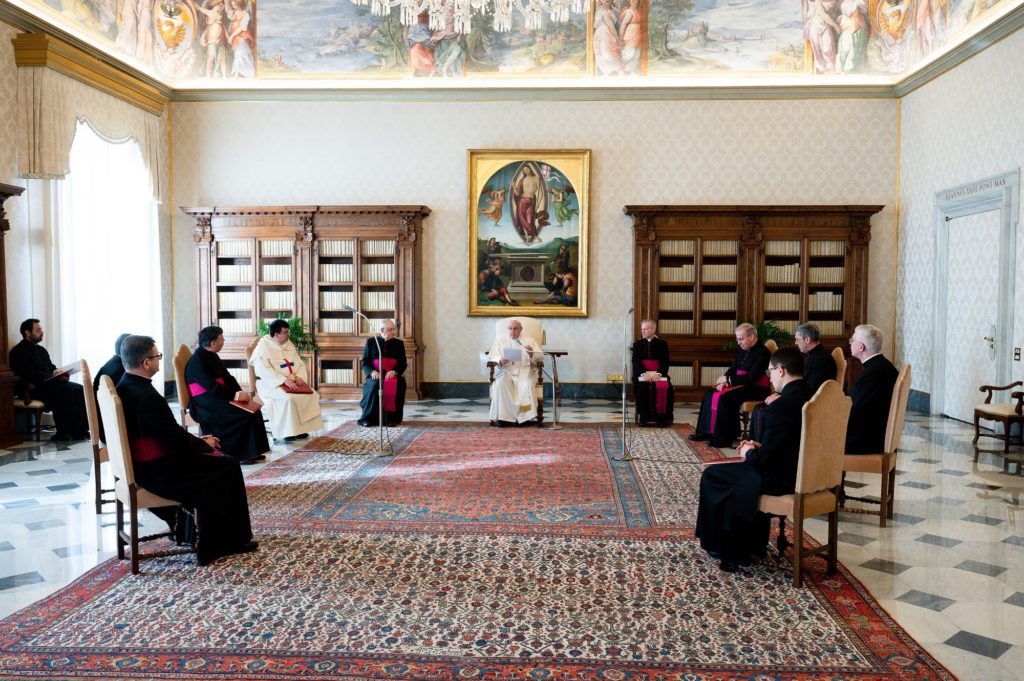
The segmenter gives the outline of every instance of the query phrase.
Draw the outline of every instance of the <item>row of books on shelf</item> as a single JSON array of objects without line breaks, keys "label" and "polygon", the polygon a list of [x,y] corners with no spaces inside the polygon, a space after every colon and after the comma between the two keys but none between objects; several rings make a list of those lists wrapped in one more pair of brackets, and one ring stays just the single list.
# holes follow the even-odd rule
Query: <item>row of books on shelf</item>
[{"label": "row of books on shelf", "polygon": [[354,383],[354,372],[352,368],[323,368],[321,371],[321,382],[333,384],[348,384],[350,385]]},{"label": "row of books on shelf", "polygon": [[694,256],[695,241],[691,240],[665,240],[660,243],[659,249],[661,256]]},{"label": "row of books on shelf", "polygon": [[809,295],[808,300],[808,307],[809,311],[818,311],[841,312],[843,308],[843,294],[826,291],[819,291]]},{"label": "row of books on shelf", "polygon": [[260,280],[264,282],[292,282],[292,265],[274,265],[262,264],[260,273],[261,277]]},{"label": "row of books on shelf", "polygon": [[677,267],[659,267],[659,281],[662,283],[677,283],[690,282],[694,281],[694,265],[685,265]]},{"label": "row of books on shelf", "polygon": [[247,310],[253,308],[253,299],[251,291],[243,291],[239,292],[219,292],[217,296],[218,308],[222,310],[227,310],[231,311],[238,310]]},{"label": "row of books on shelf", "polygon": [[702,254],[705,256],[735,256],[738,252],[738,242],[734,240],[706,240],[702,242]]},{"label": "row of books on shelf", "polygon": [[694,323],[693,319],[661,319],[658,323],[658,332],[664,335],[668,334],[685,335],[689,335],[693,333]]},{"label": "row of books on shelf", "polygon": [[342,310],[346,306],[353,307],[355,304],[355,297],[353,292],[349,291],[320,291],[320,309],[325,310]]},{"label": "row of books on shelf", "polygon": [[799,263],[784,265],[774,265],[766,266],[765,273],[766,283],[798,284],[801,283],[801,267]]},{"label": "row of books on shelf", "polygon": [[361,265],[361,280],[368,282],[390,282],[394,281],[395,273],[395,267],[394,263],[371,263]]},{"label": "row of books on shelf", "polygon": [[322,333],[345,333],[349,334],[354,332],[354,322],[352,318],[325,318],[321,317],[319,321],[319,331]]},{"label": "row of books on shelf", "polygon": [[223,318],[218,321],[216,325],[221,327],[226,334],[245,335],[255,333],[255,326],[251,318]]},{"label": "row of books on shelf", "polygon": [[693,370],[692,366],[669,366],[669,377],[673,385],[692,385],[693,379]]},{"label": "row of books on shelf", "polygon": [[353,241],[347,240],[326,239],[318,242],[317,247],[319,256],[349,257],[353,256],[354,252]]},{"label": "row of books on shelf", "polygon": [[845,281],[845,267],[813,267],[809,269],[808,278],[810,284],[831,284],[842,285]]},{"label": "row of books on shelf", "polygon": [[725,374],[726,370],[728,369],[728,365],[717,366],[713,365],[702,365],[700,373],[700,381],[699,385],[712,386],[714,385],[719,377]]},{"label": "row of books on shelf", "polygon": [[701,321],[701,332],[705,335],[733,335],[736,327],[736,322],[731,319],[706,319]]},{"label": "row of books on shelf", "polygon": [[701,269],[701,277],[703,282],[708,283],[732,283],[736,281],[737,266],[734,264],[704,264]]},{"label": "row of books on shelf", "polygon": [[662,291],[658,293],[659,307],[662,310],[677,311],[688,311],[693,309],[694,299],[694,292],[686,292]]},{"label": "row of books on shelf", "polygon": [[286,291],[263,292],[262,296],[263,308],[269,310],[291,310],[294,306],[294,293],[290,290]]},{"label": "row of books on shelf", "polygon": [[249,380],[248,369],[244,367],[227,367],[228,372],[240,385],[244,386],[248,384]]},{"label": "row of books on shelf", "polygon": [[392,240],[365,240],[361,242],[361,255],[366,256],[391,256],[395,254],[396,246],[396,241]]},{"label": "row of books on shelf", "polygon": [[800,305],[800,298],[799,294],[793,293],[769,292],[764,292],[764,306],[766,310],[777,311],[799,311]]},{"label": "row of books on shelf", "polygon": [[351,263],[330,263],[328,264],[320,264],[319,269],[320,283],[327,283],[334,282],[341,283],[350,283],[353,281],[354,267]]},{"label": "row of books on shelf", "polygon": [[251,266],[247,265],[218,265],[217,270],[217,280],[221,283],[229,283],[248,284],[252,283],[252,276],[253,270]]},{"label": "row of books on shelf", "polygon": [[246,240],[233,241],[222,241],[217,243],[217,251],[218,257],[252,257],[252,241]]},{"label": "row of books on shelf", "polygon": [[728,311],[736,309],[737,297],[737,292],[702,292],[701,297],[701,301],[702,309],[709,311]]},{"label": "row of books on shelf", "polygon": [[838,257],[845,256],[847,248],[846,241],[811,241],[809,244],[809,255],[814,256],[819,256]]},{"label": "row of books on shelf", "polygon": [[260,255],[268,257],[277,257],[292,256],[294,252],[294,242],[289,240],[267,240],[265,241],[260,241]]},{"label": "row of books on shelf", "polygon": [[802,241],[767,241],[765,244],[765,254],[769,256],[800,256]]},{"label": "row of books on shelf", "polygon": [[364,291],[361,296],[362,308],[372,310],[393,310],[395,306],[395,291],[374,291],[368,292]]}]

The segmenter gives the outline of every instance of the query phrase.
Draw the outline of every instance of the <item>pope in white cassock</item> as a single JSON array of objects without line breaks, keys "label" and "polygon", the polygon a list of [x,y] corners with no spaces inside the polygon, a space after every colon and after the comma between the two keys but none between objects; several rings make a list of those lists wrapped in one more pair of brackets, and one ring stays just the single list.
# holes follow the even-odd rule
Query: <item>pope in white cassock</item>
[{"label": "pope in white cassock", "polygon": [[299,389],[307,385],[305,378],[305,365],[289,338],[289,328],[286,320],[275,320],[269,325],[269,334],[261,338],[250,359],[258,379],[258,393],[264,404],[275,439],[302,437],[310,432],[323,428],[318,393],[308,386],[311,393],[289,393],[284,388]]},{"label": "pope in white cassock", "polygon": [[495,340],[488,354],[488,360],[499,364],[492,387],[489,417],[493,425],[498,425],[502,422],[523,423],[537,417],[537,404],[535,390],[537,379],[538,364],[543,361],[543,350],[536,340],[522,334],[522,325],[513,318],[508,324],[508,335],[499,335]]}]

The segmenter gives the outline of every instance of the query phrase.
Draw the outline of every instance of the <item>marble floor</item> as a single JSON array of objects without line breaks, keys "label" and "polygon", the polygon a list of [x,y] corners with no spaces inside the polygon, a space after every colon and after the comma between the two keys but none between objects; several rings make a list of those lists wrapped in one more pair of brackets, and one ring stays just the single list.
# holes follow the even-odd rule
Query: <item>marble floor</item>
[{"label": "marble floor", "polygon": [[[841,516],[839,559],[874,595],[895,620],[960,679],[1024,680],[1024,516],[1020,502],[1024,481],[1020,468],[1024,455],[1019,447],[1010,451],[1014,462],[1005,471],[999,442],[983,437],[979,463],[975,463],[971,426],[953,420],[913,413],[908,415],[898,467],[894,523],[880,529],[874,516],[845,515]],[[91,453],[88,443],[59,444],[26,442],[10,450],[0,450],[0,618],[8,615],[55,591],[114,554],[113,509],[108,504],[100,517],[94,513]],[[445,399],[407,403],[407,420],[486,420],[486,400]],[[619,402],[602,400],[564,401],[558,415],[564,422],[617,422],[621,419]],[[357,416],[356,403],[324,403],[325,426],[329,429]],[[676,411],[676,422],[695,422],[695,404],[680,404]],[[301,443],[274,446],[271,460],[279,459]],[[877,490],[878,481],[852,475],[848,482]],[[824,539],[825,523],[813,520],[808,529],[815,538]],[[160,529],[161,523],[144,513],[149,529]]]}]

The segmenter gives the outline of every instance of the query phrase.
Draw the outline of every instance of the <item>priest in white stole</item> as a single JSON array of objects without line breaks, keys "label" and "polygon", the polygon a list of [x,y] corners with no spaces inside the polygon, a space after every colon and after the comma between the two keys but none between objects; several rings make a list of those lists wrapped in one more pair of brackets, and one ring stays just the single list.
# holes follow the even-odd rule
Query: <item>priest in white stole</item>
[{"label": "priest in white stole", "polygon": [[538,364],[543,361],[543,352],[540,344],[534,339],[522,334],[522,324],[513,318],[508,324],[508,333],[500,335],[495,339],[487,359],[498,364],[494,382],[491,387],[491,399],[489,417],[493,425],[500,425],[504,422],[521,424],[537,417],[537,403],[535,391],[537,380]]},{"label": "priest in white stole", "polygon": [[266,406],[265,411],[269,419],[274,439],[303,437],[310,432],[323,428],[318,393],[307,386],[311,392],[306,394],[286,392],[286,388],[301,390],[306,384],[305,365],[289,338],[289,329],[287,321],[281,319],[270,322],[268,334],[260,339],[249,361],[254,368],[257,378],[258,394]]}]

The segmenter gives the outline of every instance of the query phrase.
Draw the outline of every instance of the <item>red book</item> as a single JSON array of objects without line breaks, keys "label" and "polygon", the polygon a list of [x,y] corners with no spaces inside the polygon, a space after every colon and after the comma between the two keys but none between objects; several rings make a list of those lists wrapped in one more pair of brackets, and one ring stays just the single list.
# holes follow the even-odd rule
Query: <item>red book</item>
[{"label": "red book", "polygon": [[251,413],[255,413],[257,411],[263,406],[262,403],[254,400],[243,402],[237,400],[233,400],[229,402],[231,405]]},{"label": "red book", "polygon": [[709,465],[726,464],[744,462],[746,459],[742,456],[738,456],[736,457],[728,457],[720,459],[712,460],[703,462],[704,465]]},{"label": "red book", "polygon": [[285,384],[281,384],[281,389],[287,393],[294,394],[311,394],[315,391],[307,384],[296,385],[298,386],[294,388],[289,387]]}]

